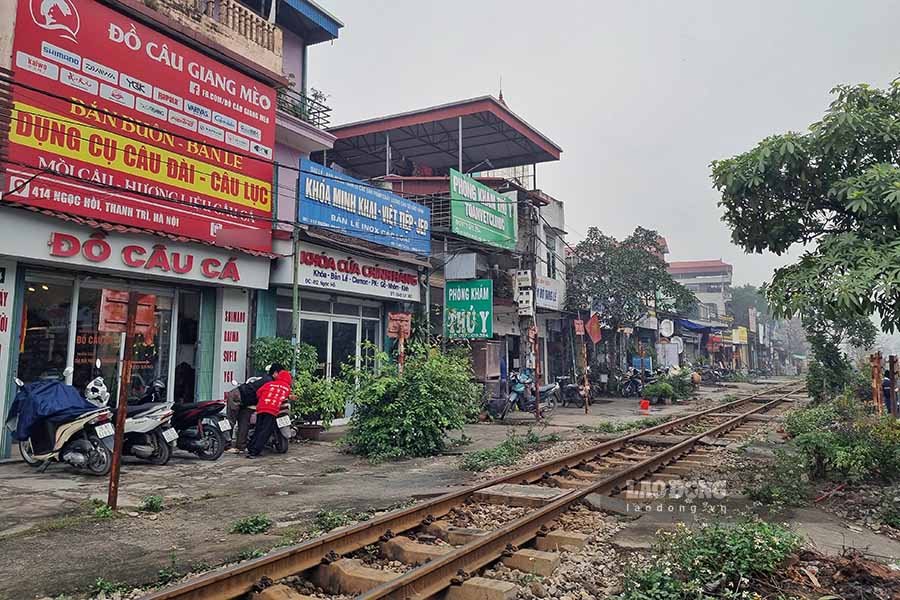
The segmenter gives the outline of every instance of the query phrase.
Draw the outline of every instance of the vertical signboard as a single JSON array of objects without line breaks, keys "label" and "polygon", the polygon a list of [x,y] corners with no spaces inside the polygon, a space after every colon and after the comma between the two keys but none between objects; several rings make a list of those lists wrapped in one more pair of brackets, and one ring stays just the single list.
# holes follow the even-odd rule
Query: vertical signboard
[{"label": "vertical signboard", "polygon": [[515,197],[509,198],[478,182],[473,178],[450,169],[451,227],[453,233],[490,245],[509,250],[515,249],[517,238],[517,202]]},{"label": "vertical signboard", "polygon": [[[5,419],[10,403],[7,394],[9,390],[9,367],[13,352],[10,346],[13,340],[12,331],[14,320],[13,316],[16,275],[16,263],[9,260],[0,260],[0,413]],[[6,435],[6,431],[0,431],[0,457],[3,456]]]},{"label": "vertical signboard", "polygon": [[218,293],[217,346],[217,370],[214,379],[214,398],[224,397],[225,392],[233,388],[232,381],[244,382],[247,373],[248,335],[248,320],[249,304],[247,291],[238,289],[219,289]]},{"label": "vertical signboard", "polygon": [[15,80],[8,152],[6,200],[95,219],[261,251],[271,250],[273,150],[275,135],[275,90],[94,0],[19,0],[14,34],[13,65]]},{"label": "vertical signboard", "polygon": [[493,337],[493,280],[481,280],[447,281],[445,289],[445,335],[450,339],[483,339]]}]

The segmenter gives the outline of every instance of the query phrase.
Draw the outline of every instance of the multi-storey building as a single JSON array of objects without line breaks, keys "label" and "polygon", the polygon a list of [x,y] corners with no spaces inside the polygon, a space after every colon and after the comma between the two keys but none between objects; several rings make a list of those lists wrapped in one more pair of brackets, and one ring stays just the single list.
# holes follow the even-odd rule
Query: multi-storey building
[{"label": "multi-storey building", "polygon": [[732,274],[733,270],[731,265],[720,260],[682,261],[669,262],[668,271],[673,278],[695,294],[699,302],[699,318],[712,321],[719,320],[728,315],[731,297]]}]

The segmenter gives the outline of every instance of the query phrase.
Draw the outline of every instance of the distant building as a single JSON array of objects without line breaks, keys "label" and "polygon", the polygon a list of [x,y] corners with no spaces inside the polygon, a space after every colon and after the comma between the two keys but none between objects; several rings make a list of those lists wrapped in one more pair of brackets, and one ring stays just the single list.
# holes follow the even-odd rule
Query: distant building
[{"label": "distant building", "polygon": [[733,266],[720,260],[703,260],[699,261],[679,261],[670,263],[667,270],[673,278],[695,294],[699,303],[700,318],[708,320],[717,320],[727,315],[728,307],[732,297],[731,289]]}]

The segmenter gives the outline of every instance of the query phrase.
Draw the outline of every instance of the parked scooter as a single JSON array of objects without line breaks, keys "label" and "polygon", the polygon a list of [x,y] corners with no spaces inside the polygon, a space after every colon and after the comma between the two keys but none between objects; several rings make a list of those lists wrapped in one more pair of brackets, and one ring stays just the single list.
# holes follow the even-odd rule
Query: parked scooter
[{"label": "parked scooter", "polygon": [[[40,381],[26,384],[16,377],[17,393],[6,424],[18,440],[22,458],[28,465],[39,467],[42,473],[53,461],[66,462],[78,471],[100,476],[108,474],[112,464],[112,451],[114,439],[114,430],[111,412],[106,408],[96,407],[88,402],[71,386],[60,380]],[[18,425],[25,414],[36,418],[24,432]],[[74,370],[68,366],[61,375],[66,378]]]},{"label": "parked scooter", "polygon": [[[131,404],[126,405],[126,415],[122,455],[129,455],[146,460],[155,465],[164,465],[168,463],[178,437],[178,432],[173,428],[171,423],[174,412],[169,402],[159,402]],[[102,376],[98,376],[88,384],[85,390],[85,398],[90,402],[100,407],[109,407],[110,394]],[[113,407],[113,415],[117,413],[117,408]]]},{"label": "parked scooter", "polygon": [[[290,440],[295,434],[292,424],[290,405],[290,398],[283,400],[276,419],[276,428],[274,429],[270,438],[267,442],[266,447],[277,453],[283,454],[288,452]],[[247,440],[252,439],[255,429],[257,417],[256,410],[256,406],[252,406]],[[252,383],[260,379],[259,377],[252,377],[247,379],[246,384]],[[237,387],[240,385],[236,380],[232,380],[231,384]]]},{"label": "parked scooter", "polygon": [[[222,454],[230,441],[231,422],[223,415],[226,405],[225,400],[215,400],[192,403],[175,403],[172,407],[174,412],[172,424],[177,433],[177,448],[196,454],[201,460],[216,461]],[[154,403],[158,402],[166,397],[166,386],[164,380],[158,379],[151,383],[141,400]]]},{"label": "parked scooter", "polygon": [[[526,368],[519,372],[511,371],[510,376],[511,386],[507,401],[499,415],[502,420],[513,406],[517,406],[520,411],[527,412],[535,412],[534,378],[532,369]],[[560,387],[557,383],[540,386],[539,390],[541,403],[540,410],[542,414],[549,414],[560,401]]]},{"label": "parked scooter", "polygon": [[625,373],[619,383],[619,389],[618,389],[620,396],[627,398],[630,397],[635,397],[641,394],[645,383],[642,381],[640,372],[633,368],[629,368]]},{"label": "parked scooter", "polygon": [[579,408],[583,408],[586,402],[590,405],[596,393],[596,387],[589,385],[585,387],[583,380],[579,383],[569,383],[572,377],[566,376],[560,376],[555,379],[561,389],[563,401],[561,406],[565,407],[571,405],[575,406]]}]

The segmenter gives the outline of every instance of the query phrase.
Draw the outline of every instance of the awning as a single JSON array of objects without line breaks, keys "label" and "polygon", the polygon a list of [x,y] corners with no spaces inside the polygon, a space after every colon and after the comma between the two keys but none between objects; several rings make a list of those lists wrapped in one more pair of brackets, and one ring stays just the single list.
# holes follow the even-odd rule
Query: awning
[{"label": "awning", "polygon": [[686,319],[679,318],[675,321],[680,327],[689,331],[698,332],[708,332],[712,330],[712,328],[707,326],[702,325]]}]

